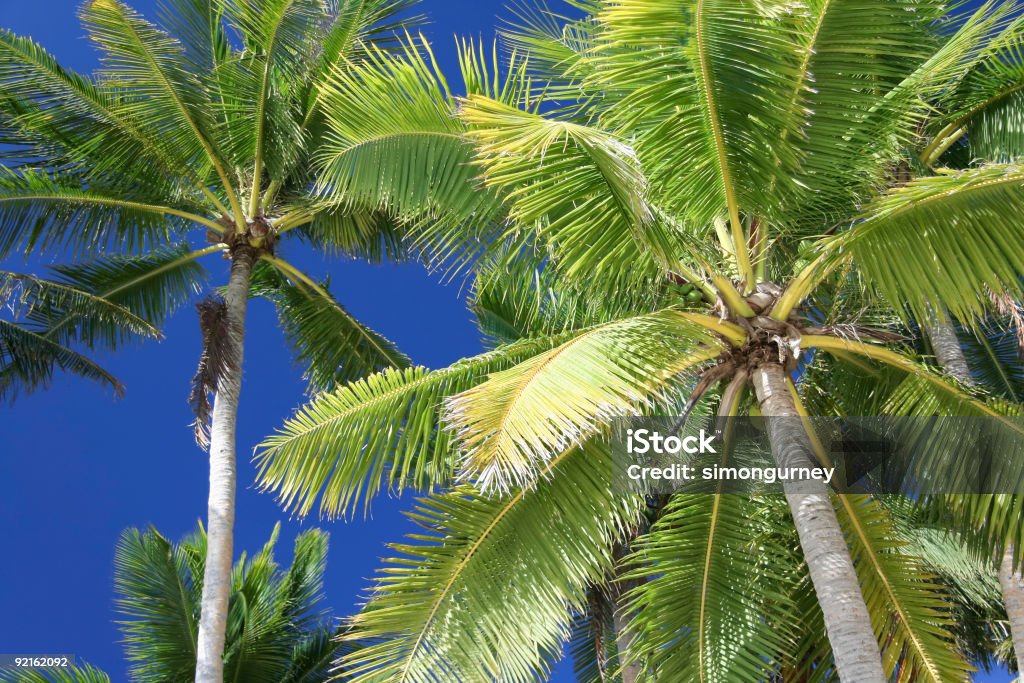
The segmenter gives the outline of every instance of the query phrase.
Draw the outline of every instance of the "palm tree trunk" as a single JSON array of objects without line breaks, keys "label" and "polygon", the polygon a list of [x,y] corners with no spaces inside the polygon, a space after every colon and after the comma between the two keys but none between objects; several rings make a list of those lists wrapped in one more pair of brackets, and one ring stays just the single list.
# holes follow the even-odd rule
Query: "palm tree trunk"
[{"label": "palm tree trunk", "polygon": [[1001,561],[998,576],[1001,589],[1003,602],[1007,613],[1015,655],[1017,659],[1018,671],[1022,671],[1021,653],[1024,653],[1024,576],[1016,567],[1014,563],[1014,549],[1011,544],[1006,550]]},{"label": "palm tree trunk", "polygon": [[[1006,610],[1019,671],[1024,671],[1022,657],[1024,653],[1024,575],[1014,566],[1014,547],[1009,544],[999,562],[998,577],[1004,605]],[[948,320],[940,320],[936,318],[926,324],[925,328],[937,362],[947,373],[967,386],[976,385],[954,327]]]},{"label": "palm tree trunk", "polygon": [[[832,505],[828,488],[822,481],[786,482],[784,489],[793,517],[813,585],[822,611],[840,680],[850,683],[886,683],[879,648],[846,541]],[[766,418],[768,433],[774,458],[779,467],[814,467],[813,451],[788,386],[786,370],[780,364],[765,364],[753,371],[752,378],[762,413]]]},{"label": "palm tree trunk", "polygon": [[225,295],[227,322],[225,350],[230,359],[221,369],[215,396],[211,424],[209,456],[210,462],[206,561],[202,594],[195,683],[223,683],[223,655],[231,585],[236,467],[235,449],[238,403],[240,395],[244,341],[244,329],[250,277],[256,254],[250,246],[240,246],[233,249],[230,279]]},{"label": "palm tree trunk", "polygon": [[970,386],[975,383],[955,330],[950,321],[942,321],[935,319],[925,325],[926,332],[932,347],[936,360],[945,372],[964,384]]},{"label": "palm tree trunk", "polygon": [[[613,619],[613,626],[615,633],[617,650],[619,654],[620,663],[627,660],[632,646],[632,639],[627,632],[628,618],[616,608]],[[635,683],[641,674],[641,665],[639,661],[633,660],[620,668],[621,683]]]}]

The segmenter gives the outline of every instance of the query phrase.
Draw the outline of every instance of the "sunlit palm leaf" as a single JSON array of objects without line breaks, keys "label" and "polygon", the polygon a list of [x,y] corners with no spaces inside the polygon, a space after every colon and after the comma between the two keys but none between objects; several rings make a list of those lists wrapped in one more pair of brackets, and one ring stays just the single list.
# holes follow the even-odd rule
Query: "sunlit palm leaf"
[{"label": "sunlit palm leaf", "polygon": [[977,293],[987,286],[992,292],[1018,297],[1022,294],[1021,277],[1024,273],[1024,256],[1018,246],[1024,239],[1024,229],[1016,218],[1024,209],[1024,172],[1016,166],[994,165],[918,179],[891,192],[866,209],[864,221],[856,225],[842,242],[868,281],[876,286],[889,301],[904,302],[919,320],[929,319],[930,311],[948,309],[957,320],[971,321],[984,314],[987,301]]},{"label": "sunlit palm leaf", "polygon": [[365,610],[354,619],[351,637],[382,638],[345,660],[344,669],[355,681],[403,683],[499,680],[524,683],[547,675],[550,664],[546,657],[558,651],[568,628],[573,607],[582,605],[588,584],[601,578],[611,565],[611,546],[638,514],[639,498],[612,490],[610,453],[602,446],[575,447],[552,459],[535,487],[512,491],[508,497],[487,498],[467,487],[422,501],[412,517],[424,530],[396,548],[401,554],[383,572]]},{"label": "sunlit palm leaf", "polygon": [[283,504],[301,515],[308,514],[321,494],[320,512],[331,517],[350,513],[363,501],[366,505],[386,486],[401,491],[404,487],[425,488],[451,480],[455,458],[450,432],[437,429],[444,399],[485,380],[489,373],[505,369],[563,342],[566,336],[519,342],[433,372],[421,367],[385,371],[321,395],[301,409],[278,433],[264,441],[257,456],[261,486],[275,492]]},{"label": "sunlit palm leaf", "polygon": [[572,340],[509,369],[490,376],[487,381],[448,400],[448,421],[457,432],[465,454],[462,464],[463,475],[476,481],[486,490],[529,482],[550,455],[601,430],[604,422],[613,417],[641,414],[642,410],[664,398],[664,390],[720,353],[722,342],[703,328],[691,322],[679,312],[671,309],[599,325],[576,335]]},{"label": "sunlit palm leaf", "polygon": [[[321,189],[370,207],[385,208],[401,216],[414,217],[432,209],[467,219],[493,202],[493,197],[473,185],[472,146],[462,137],[462,126],[452,114],[450,91],[432,62],[419,55],[414,46],[405,46],[401,57],[379,51],[371,52],[363,64],[335,69],[320,93],[328,132],[323,150],[316,162],[322,167]],[[377,103],[374,108],[366,108],[368,100]]]},{"label": "sunlit palm leaf", "polygon": [[98,669],[87,664],[71,667],[72,668],[43,670],[35,669],[0,670],[0,682],[5,683],[110,683],[111,679],[107,674]]},{"label": "sunlit palm leaf", "polygon": [[763,680],[778,664],[778,659],[792,649],[792,635],[786,625],[795,621],[795,608],[784,595],[785,586],[795,580],[793,567],[786,564],[790,557],[764,542],[765,504],[741,495],[683,494],[673,496],[663,517],[637,543],[632,576],[647,578],[628,595],[629,624],[641,663],[653,674],[651,679],[685,682]]},{"label": "sunlit palm leaf", "polygon": [[486,184],[507,196],[513,222],[523,226],[532,226],[552,249],[560,271],[577,280],[592,279],[593,275],[616,278],[628,273],[652,273],[676,261],[672,238],[647,204],[647,188],[633,149],[625,141],[600,130],[519,110],[499,101],[484,96],[471,96],[463,103],[459,115],[469,128],[468,137],[474,141]]}]

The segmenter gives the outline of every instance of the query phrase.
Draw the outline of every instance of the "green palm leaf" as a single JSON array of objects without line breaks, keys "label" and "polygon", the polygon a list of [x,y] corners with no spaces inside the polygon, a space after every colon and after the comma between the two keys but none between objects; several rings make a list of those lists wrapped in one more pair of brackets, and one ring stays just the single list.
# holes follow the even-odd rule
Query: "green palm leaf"
[{"label": "green palm leaf", "polygon": [[0,671],[0,682],[5,683],[110,683],[110,677],[100,670],[87,664],[66,669],[57,669],[44,671],[33,669],[4,670]]},{"label": "green palm leaf", "polygon": [[91,345],[99,343],[114,348],[127,339],[137,335],[158,338],[162,335],[157,328],[128,309],[91,292],[62,283],[44,280],[29,275],[0,271],[0,302],[13,309],[15,318],[24,318],[47,330],[47,337],[64,344],[83,338]]},{"label": "green palm leaf", "polygon": [[950,599],[940,581],[927,570],[922,560],[908,553],[885,508],[867,496],[841,496],[840,520],[847,532],[862,588],[879,641],[884,643],[883,664],[890,675],[911,680],[940,682],[969,680],[972,668],[956,649]]},{"label": "green palm leaf", "polygon": [[[161,328],[171,314],[187,303],[202,289],[207,272],[196,260],[203,255],[219,252],[219,248],[191,251],[186,244],[138,256],[111,256],[81,263],[54,267],[54,281],[63,287],[82,292],[130,312],[152,328]],[[124,335],[101,317],[78,309],[72,301],[55,300],[33,312],[33,322],[46,327],[48,336],[58,339],[78,339],[92,346],[101,340],[105,346],[113,347],[117,337]]]},{"label": "green palm leaf", "polygon": [[508,497],[487,498],[469,488],[460,488],[446,495],[424,499],[411,516],[425,531],[410,537],[415,542],[394,547],[401,553],[382,573],[365,611],[353,619],[352,637],[383,639],[358,651],[342,663],[354,681],[401,683],[498,680],[513,682],[533,681],[549,672],[548,656],[557,652],[568,628],[573,606],[581,607],[588,583],[599,580],[611,566],[611,548],[626,526],[636,521],[639,499],[612,491],[610,454],[605,447],[590,444],[573,448],[552,459],[535,487],[512,491]]},{"label": "green palm leaf", "polygon": [[0,319],[0,400],[14,400],[20,391],[30,391],[50,385],[56,369],[108,386],[119,396],[123,394],[124,388],[114,376],[83,354],[56,342],[41,333],[24,328],[9,321]]},{"label": "green palm leaf", "polygon": [[1024,175],[1017,166],[992,165],[979,168],[917,179],[888,193],[865,211],[865,220],[857,225],[839,242],[854,259],[867,280],[889,300],[903,302],[918,320],[930,319],[930,311],[948,309],[957,320],[971,321],[984,314],[986,303],[977,293],[984,289],[1018,298],[1022,295],[1021,278],[1024,273],[1024,258],[1017,246],[1024,237],[1020,223],[1015,218],[1024,208]]},{"label": "green palm leaf", "polygon": [[508,370],[491,375],[487,381],[447,400],[447,420],[457,432],[465,454],[462,464],[464,476],[471,477],[485,490],[530,482],[541,464],[566,444],[583,439],[603,429],[602,422],[612,416],[640,415],[643,408],[661,400],[669,387],[683,377],[693,375],[701,364],[717,356],[722,348],[720,339],[690,320],[680,311],[670,309],[603,324],[582,332],[556,348],[536,356]]},{"label": "green palm leaf", "polygon": [[[286,338],[295,350],[297,361],[307,367],[306,377],[309,381],[311,392],[330,391],[342,384],[389,367],[404,368],[410,365],[409,359],[396,348],[394,344],[356,320],[330,293],[326,286],[297,279],[282,264],[280,272],[263,270],[255,274],[251,285],[252,289],[273,302],[277,308],[279,320]],[[276,266],[284,263],[274,258],[271,263]]]},{"label": "green palm leaf", "polygon": [[460,108],[460,117],[468,127],[468,138],[474,141],[486,184],[507,197],[512,222],[521,226],[536,226],[537,232],[553,252],[557,266],[569,277],[580,280],[596,275],[613,278],[635,273],[650,274],[675,262],[672,237],[647,204],[646,179],[640,171],[633,149],[623,140],[597,129],[524,111],[485,96],[469,96]]},{"label": "green palm leaf", "polygon": [[163,205],[140,189],[133,192],[104,191],[101,185],[84,188],[74,179],[59,179],[37,170],[26,169],[16,172],[0,167],[0,255],[7,256],[17,249],[28,251],[67,247],[81,254],[93,254],[111,248],[139,251],[147,247],[160,247],[177,238],[190,221],[221,230],[220,225],[177,207]]},{"label": "green palm leaf", "polygon": [[[608,48],[595,54],[594,87],[606,82],[619,96],[616,110],[605,115],[611,125],[637,127],[637,151],[649,177],[657,179],[659,192],[671,203],[665,207],[696,225],[705,225],[727,212],[734,231],[741,231],[740,211],[771,217],[792,181],[783,170],[792,164],[791,153],[776,145],[780,132],[789,127],[795,137],[799,132],[785,100],[799,80],[799,48],[794,39],[793,12],[787,6],[713,0],[630,0],[602,5],[596,17],[605,30],[603,45]],[[634,113],[643,111],[642,121]]]},{"label": "green palm leaf", "polygon": [[784,587],[796,580],[788,556],[761,539],[770,520],[765,509],[771,503],[738,495],[680,494],[672,497],[663,517],[637,541],[631,576],[646,579],[628,595],[629,626],[638,658],[651,674],[649,680],[738,682],[764,680],[787,652],[793,649],[793,635],[788,625],[799,621],[794,605],[785,596]]},{"label": "green palm leaf", "polygon": [[406,486],[421,488],[450,481],[455,459],[450,433],[437,427],[444,399],[485,380],[489,373],[505,369],[563,342],[565,336],[522,341],[433,372],[421,367],[388,370],[337,388],[333,393],[322,394],[305,406],[274,435],[264,440],[257,455],[260,486],[276,493],[283,505],[304,516],[321,496],[320,512],[331,517],[352,512],[362,499],[367,506],[385,485],[401,490]]},{"label": "green palm leaf", "polygon": [[[385,208],[402,217],[415,217],[431,209],[466,219],[493,202],[493,196],[473,186],[472,147],[462,136],[462,126],[451,114],[451,93],[433,63],[420,55],[412,45],[406,45],[399,56],[377,50],[371,51],[363,62],[346,69],[335,69],[320,93],[328,132],[323,151],[316,161],[322,170],[320,183],[322,191],[372,207]],[[367,109],[366,101],[378,102],[377,106]],[[427,50],[425,42],[415,47]]]},{"label": "green palm leaf", "polygon": [[[282,570],[273,558],[279,530],[276,526],[268,543],[250,558],[244,554],[234,567],[225,658],[225,679],[233,682],[274,683],[325,680],[333,660],[345,650],[330,638],[337,632],[326,624],[321,604],[328,535],[318,530],[305,531],[296,538],[292,566]],[[133,682],[186,683],[194,679],[196,646],[206,542],[203,530],[179,543],[171,543],[152,528],[144,532],[133,529],[122,534],[115,557],[115,582],[118,606]]]},{"label": "green palm leaf", "polygon": [[187,167],[139,126],[119,105],[119,95],[109,84],[98,84],[87,78],[61,67],[51,55],[30,39],[0,30],[0,89],[5,94],[0,100],[0,119],[12,132],[9,142],[11,150],[0,153],[0,158],[28,160],[35,164],[47,162],[55,166],[67,164],[93,177],[98,177],[110,172],[135,177],[146,172],[150,183],[154,182],[152,170],[154,166],[164,172],[187,173]]},{"label": "green palm leaf", "polygon": [[1024,22],[1019,18],[1010,22],[988,42],[954,89],[941,99],[939,106],[947,110],[933,123],[938,129],[923,155],[925,161],[933,161],[953,142],[965,135],[968,148],[972,157],[995,162],[1011,162],[1019,158],[1024,150],[1024,128],[1021,124],[1024,111]]},{"label": "green palm leaf", "polygon": [[236,221],[242,221],[242,211],[223,163],[211,138],[210,101],[203,91],[197,76],[189,72],[181,43],[170,37],[118,0],[90,0],[82,9],[81,15],[92,40],[103,53],[105,66],[98,77],[129,90],[131,96],[120,101],[120,109],[126,117],[140,122],[146,135],[160,140],[161,149],[171,154],[204,181],[211,170],[215,170],[224,191],[228,193]]}]

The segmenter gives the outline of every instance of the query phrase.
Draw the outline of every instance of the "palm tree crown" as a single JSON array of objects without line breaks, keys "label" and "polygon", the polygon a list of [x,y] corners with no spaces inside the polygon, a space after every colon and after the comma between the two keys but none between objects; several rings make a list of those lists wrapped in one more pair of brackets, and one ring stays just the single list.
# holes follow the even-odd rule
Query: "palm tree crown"
[{"label": "palm tree crown", "polygon": [[[530,680],[544,673],[589,585],[605,580],[621,543],[634,547],[631,578],[642,582],[626,597],[634,652],[649,680],[755,680],[795,669],[852,680],[964,680],[970,669],[949,618],[949,596],[920,558],[901,551],[891,514],[880,501],[866,496],[790,493],[789,504],[823,621],[800,621],[807,593],[749,595],[752,576],[785,577],[801,560],[757,534],[756,506],[731,496],[673,497],[644,537],[632,541],[646,501],[615,495],[604,436],[613,417],[705,408],[724,417],[754,411],[770,417],[778,458],[827,459],[803,418],[810,414],[850,414],[853,381],[883,375],[898,381],[867,389],[875,405],[892,415],[987,415],[1019,441],[1020,425],[1003,417],[1018,410],[952,382],[900,344],[905,322],[947,312],[968,324],[991,309],[981,291],[1020,298],[1023,175],[1004,155],[953,170],[941,166],[960,143],[1005,148],[1017,127],[1024,25],[1010,4],[987,4],[971,15],[955,17],[946,3],[929,0],[800,3],[699,0],[587,2],[581,21],[529,9],[508,38],[518,50],[501,82],[470,49],[463,54],[468,92],[431,120],[445,81],[411,50],[336,76],[324,92],[330,111],[373,96],[388,79],[407,77],[407,114],[390,126],[456,162],[430,169],[429,183],[479,181],[494,197],[483,209],[455,196],[438,202],[460,228],[432,229],[425,239],[449,249],[471,248],[482,232],[501,237],[500,269],[534,251],[574,300],[623,301],[608,314],[549,327],[443,370],[388,370],[318,397],[264,444],[261,479],[295,509],[342,513],[383,488],[451,481],[460,486],[422,502],[413,517],[426,528],[384,574],[354,633],[386,640],[349,658],[358,680],[427,681],[442,671],[446,680]],[[336,114],[328,122],[353,149],[374,132]],[[343,166],[324,165],[325,183],[347,188],[354,184]],[[804,634],[826,629],[833,653],[809,644]],[[398,173],[383,159],[371,160],[384,184]],[[543,309],[546,293],[538,286],[526,310]],[[851,384],[824,385],[850,367]]]}]

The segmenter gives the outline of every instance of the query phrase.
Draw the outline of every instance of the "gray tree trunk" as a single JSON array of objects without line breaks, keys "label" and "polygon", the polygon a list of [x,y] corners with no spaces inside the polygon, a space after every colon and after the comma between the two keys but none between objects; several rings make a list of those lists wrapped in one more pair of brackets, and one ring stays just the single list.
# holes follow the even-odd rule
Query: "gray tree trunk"
[{"label": "gray tree trunk", "polygon": [[[998,576],[1004,605],[1006,610],[1019,671],[1024,672],[1022,657],[1024,653],[1024,575],[1014,567],[1014,548],[1011,544],[1005,551],[999,563]],[[937,363],[949,374],[967,386],[972,386],[976,384],[954,327],[948,320],[944,321],[935,318],[924,326],[932,347]]]},{"label": "gray tree trunk", "polygon": [[[845,538],[832,505],[828,487],[821,481],[786,482],[784,489],[791,510],[811,579],[822,611],[838,674],[845,683],[886,683],[880,651]],[[766,423],[774,459],[779,467],[814,467],[813,447],[803,428],[794,402],[787,385],[787,372],[780,364],[765,364],[752,372],[752,380]]]},{"label": "gray tree trunk", "polygon": [[1024,672],[1020,669],[1022,662],[1020,653],[1024,653],[1024,576],[1016,568],[1014,564],[1014,549],[1011,545],[1006,550],[1001,561],[998,576],[1004,604],[1008,617],[1015,656],[1017,658],[1018,670]]},{"label": "gray tree trunk", "polygon": [[[613,620],[613,625],[616,637],[616,645],[620,663],[628,660],[632,643],[632,639],[627,632],[628,619],[616,608]],[[622,683],[635,683],[641,674],[641,665],[639,661],[633,660],[620,669],[620,675]]]},{"label": "gray tree trunk", "polygon": [[924,326],[937,361],[944,371],[966,385],[975,385],[974,381],[954,327],[950,322],[934,319]]},{"label": "gray tree trunk", "polygon": [[223,683],[223,658],[231,584],[235,492],[237,475],[235,450],[238,403],[240,395],[244,341],[244,329],[250,277],[256,254],[248,247],[238,247],[233,252],[229,283],[224,297],[227,309],[227,352],[232,358],[220,375],[215,396],[211,422],[209,457],[210,461],[207,533],[207,551],[202,594],[195,683]]}]

